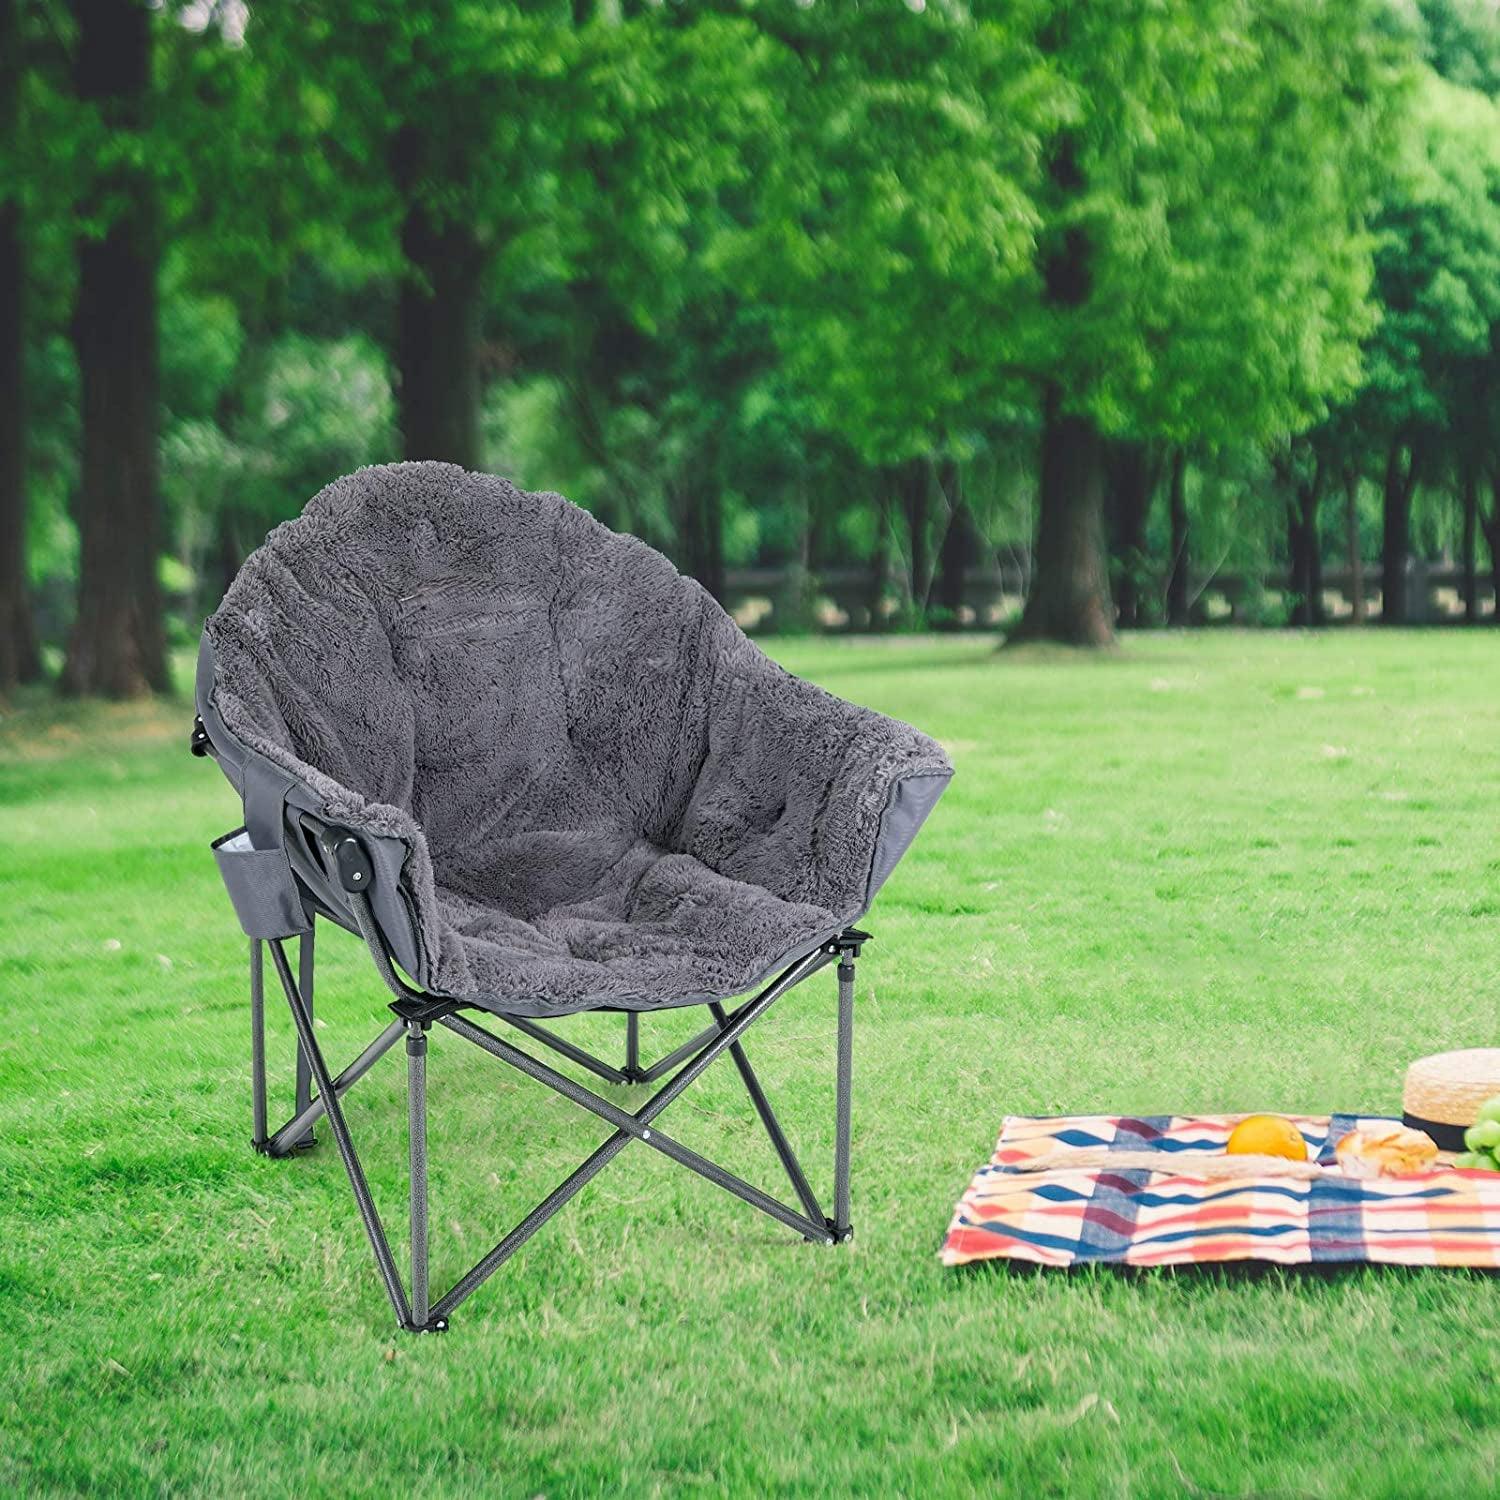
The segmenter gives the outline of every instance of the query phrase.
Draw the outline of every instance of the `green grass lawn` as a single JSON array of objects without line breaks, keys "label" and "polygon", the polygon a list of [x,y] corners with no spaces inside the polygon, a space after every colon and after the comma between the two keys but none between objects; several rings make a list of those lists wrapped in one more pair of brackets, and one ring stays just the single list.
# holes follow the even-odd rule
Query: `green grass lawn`
[{"label": "green grass lawn", "polygon": [[[237,804],[214,766],[186,755],[187,707],[63,708],[28,698],[0,726],[0,1492],[101,1495],[840,1494],[1474,1496],[1500,1485],[1500,1283],[1464,1275],[1360,1273],[1334,1280],[1021,1276],[941,1269],[936,1253],[954,1201],[1008,1112],[1398,1109],[1404,1064],[1425,1051],[1500,1041],[1500,636],[1460,632],[1149,636],[1097,661],[1046,652],[997,657],[981,639],[790,643],[776,649],[790,668],[941,737],[959,772],[950,793],[871,914],[856,1033],[854,1245],[814,1248],[654,1154],[633,1146],[464,1306],[444,1338],[396,1337],[331,1140],[288,1162],[250,1152],[245,951],[206,844],[238,821]],[[441,1031],[431,1046],[434,1284],[444,1288],[609,1130]],[[749,1051],[821,1191],[831,1179],[834,979],[825,973],[788,998],[749,1037]],[[663,1118],[673,1134],[781,1192],[777,1165],[724,1061]],[[404,1072],[397,1050],[348,1099],[350,1124],[404,1254]],[[383,1023],[385,997],[366,955],[336,931],[320,944],[320,1039],[337,1067]],[[282,1005],[268,1011],[276,1099],[291,1099],[291,1024]],[[576,1018],[569,1033],[613,1051],[624,1044],[619,1018]],[[647,1019],[642,1040],[667,1047],[700,1017]]]}]

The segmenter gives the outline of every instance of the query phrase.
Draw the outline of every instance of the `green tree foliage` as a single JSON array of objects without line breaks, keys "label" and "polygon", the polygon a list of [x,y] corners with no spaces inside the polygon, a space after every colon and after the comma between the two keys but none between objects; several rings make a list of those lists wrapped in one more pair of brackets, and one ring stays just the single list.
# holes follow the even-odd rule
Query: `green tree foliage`
[{"label": "green tree foliage", "polygon": [[[0,376],[7,392],[0,486],[0,603],[20,662],[29,571],[45,639],[59,642],[84,568],[70,683],[128,692],[162,681],[158,561],[188,635],[248,546],[334,472],[398,453],[509,467],[534,486],[560,487],[668,552],[721,596],[735,566],[771,565],[777,620],[812,620],[822,571],[858,568],[835,586],[851,621],[953,623],[966,615],[966,570],[1002,559],[1030,583],[1019,635],[1106,642],[1115,625],[1203,616],[1204,571],[1246,574],[1242,608],[1274,617],[1253,581],[1286,555],[1293,620],[1317,622],[1328,546],[1360,559],[1380,485],[1387,556],[1459,546],[1477,613],[1476,540],[1488,530],[1500,573],[1495,109],[1500,23],[1489,0],[1046,0],[1020,7],[983,0],[736,0],[329,6],[114,1],[18,9],[20,39],[0,74]],[[1329,493],[1346,499],[1341,529],[1319,507]],[[1398,564],[1385,615],[1403,614]],[[131,45],[98,46],[105,21]]]},{"label": "green tree foliage", "polygon": [[962,429],[992,421],[1025,391],[1042,419],[1039,564],[1021,633],[1102,642],[1112,633],[1102,534],[1105,437],[1207,444],[1250,442],[1304,426],[1357,380],[1359,339],[1370,327],[1370,241],[1360,225],[1384,139],[1388,83],[1382,45],[1361,7],[1285,0],[1181,4],[948,9],[917,17],[894,5],[871,17],[816,8],[791,42],[804,68],[793,114],[799,148],[786,156],[757,245],[790,369],[816,394],[813,411],[868,461],[888,463],[944,449]]},{"label": "green tree foliage", "polygon": [[1374,222],[1377,237],[1376,286],[1382,317],[1365,350],[1365,380],[1344,420],[1357,442],[1379,461],[1384,509],[1384,621],[1402,623],[1408,616],[1407,579],[1413,499],[1419,483],[1436,475],[1447,452],[1457,444],[1471,463],[1482,462],[1493,433],[1494,403],[1473,399],[1486,389],[1494,393],[1495,330],[1500,321],[1500,109],[1492,99],[1427,73],[1419,82]]},{"label": "green tree foliage", "polygon": [[26,561],[26,447],[28,436],[26,409],[25,258],[23,238],[23,188],[18,165],[21,155],[22,36],[18,0],[0,0],[0,693],[40,674],[40,659],[35,638]]},{"label": "green tree foliage", "polygon": [[[419,6],[349,3],[309,11],[298,7],[256,6],[246,32],[251,101],[281,95],[291,79],[302,139],[289,167],[303,176],[292,202],[320,199],[322,230],[300,236],[303,244],[342,239],[360,266],[395,281],[395,318],[389,335],[405,454],[477,465],[482,341],[488,308],[504,309],[531,261],[548,253],[547,228],[555,209],[557,151],[565,125],[573,11],[566,5],[477,5],[449,2]],[[256,150],[269,151],[288,112],[278,109]]]},{"label": "green tree foliage", "polygon": [[1435,72],[1452,83],[1495,97],[1500,95],[1500,12],[1491,0],[1417,0],[1415,31],[1425,58]]},{"label": "green tree foliage", "polygon": [[1371,246],[1360,225],[1384,138],[1386,93],[1382,53],[1355,6],[1258,0],[1255,5],[1054,6],[1041,31],[1041,44],[1069,91],[1070,111],[1050,138],[1037,276],[1021,318],[1022,363],[1035,370],[1047,394],[1038,572],[1019,633],[1091,641],[1108,639],[1110,616],[1102,554],[1101,434],[1205,443],[1250,442],[1309,422],[1356,378],[1358,340],[1373,320],[1366,300]]},{"label": "green tree foliage", "polygon": [[808,391],[810,416],[871,466],[897,464],[941,449],[1016,392],[1007,384],[1015,337],[1007,325],[1028,275],[1039,218],[1033,198],[1040,133],[1059,108],[1058,91],[1029,40],[1007,25],[944,7],[922,15],[896,3],[862,10],[822,5],[781,24],[796,67],[785,69],[787,141],[765,180],[760,220],[738,247],[745,276],[776,309],[775,335],[790,376]]},{"label": "green tree foliage", "polygon": [[747,300],[729,265],[729,246],[757,204],[757,186],[781,142],[775,50],[743,18],[648,9],[623,20],[604,11],[579,31],[569,94],[577,101],[563,145],[559,219],[566,285],[552,342],[561,357],[537,353],[561,381],[574,431],[603,479],[602,508],[667,548],[715,594],[723,593],[727,502],[739,482],[765,477],[747,436],[750,395],[773,361],[763,312]]}]

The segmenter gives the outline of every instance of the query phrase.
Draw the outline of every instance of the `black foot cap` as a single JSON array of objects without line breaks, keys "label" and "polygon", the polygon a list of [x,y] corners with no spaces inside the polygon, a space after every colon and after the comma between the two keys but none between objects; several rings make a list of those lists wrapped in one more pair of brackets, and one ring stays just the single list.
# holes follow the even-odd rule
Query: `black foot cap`
[{"label": "black foot cap", "polygon": [[416,1334],[438,1334],[448,1331],[448,1323],[446,1319],[430,1319],[426,1324],[419,1324],[409,1321],[405,1322],[400,1325],[403,1331]]},{"label": "black foot cap", "polygon": [[840,1228],[834,1220],[825,1218],[825,1224],[835,1244],[843,1244],[850,1243],[853,1238],[853,1228],[851,1224]]}]

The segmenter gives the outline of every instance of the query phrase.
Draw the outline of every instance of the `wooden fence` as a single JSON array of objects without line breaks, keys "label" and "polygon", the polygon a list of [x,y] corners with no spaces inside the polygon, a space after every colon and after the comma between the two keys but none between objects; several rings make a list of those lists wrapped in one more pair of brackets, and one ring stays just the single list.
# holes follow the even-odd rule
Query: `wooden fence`
[{"label": "wooden fence", "polygon": [[[774,631],[781,628],[811,628],[838,631],[866,631],[899,616],[910,600],[904,580],[886,579],[881,590],[880,618],[872,620],[874,581],[868,568],[847,567],[820,570],[809,576],[791,568],[730,569],[726,578],[726,606],[741,624],[752,631]],[[1282,568],[1259,578],[1219,573],[1193,580],[1194,617],[1208,623],[1257,624],[1276,608],[1289,586],[1288,573]],[[959,627],[980,630],[995,630],[1022,608],[1029,580],[1025,557],[1013,562],[966,571]],[[1408,568],[1408,612],[1410,623],[1458,623],[1464,619],[1463,572],[1458,565],[1413,559]],[[1352,619],[1352,579],[1348,568],[1333,567],[1323,572],[1323,604],[1328,621],[1335,623]],[[1379,620],[1382,570],[1378,564],[1364,569],[1362,590],[1368,619]],[[1482,617],[1493,618],[1496,605],[1493,575],[1485,570],[1478,579],[1478,608]]]}]

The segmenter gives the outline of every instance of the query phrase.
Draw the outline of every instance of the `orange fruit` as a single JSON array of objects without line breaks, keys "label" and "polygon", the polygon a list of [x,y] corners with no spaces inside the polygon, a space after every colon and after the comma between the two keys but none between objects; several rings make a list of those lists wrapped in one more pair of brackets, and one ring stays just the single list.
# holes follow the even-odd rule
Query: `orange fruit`
[{"label": "orange fruit", "polygon": [[1226,1152],[1234,1154],[1252,1154],[1274,1156],[1300,1161],[1307,1160],[1307,1149],[1304,1139],[1295,1125],[1287,1119],[1272,1115],[1254,1115],[1244,1119],[1233,1129],[1226,1146]]}]

